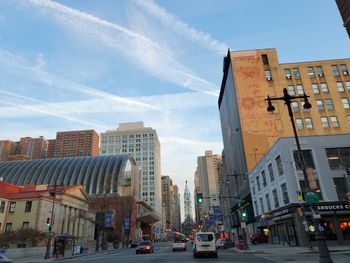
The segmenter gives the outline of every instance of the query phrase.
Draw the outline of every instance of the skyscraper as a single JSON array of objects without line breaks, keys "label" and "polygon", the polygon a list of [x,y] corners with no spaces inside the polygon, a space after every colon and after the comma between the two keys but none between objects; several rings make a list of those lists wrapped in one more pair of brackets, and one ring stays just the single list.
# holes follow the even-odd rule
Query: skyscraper
[{"label": "skyscraper", "polygon": [[180,196],[179,189],[177,185],[174,185],[173,188],[173,201],[174,205],[173,222],[173,228],[176,232],[177,231],[181,232],[181,215],[180,200]]},{"label": "skyscraper", "polygon": [[144,127],[144,122],[131,122],[129,123],[120,123],[118,128],[115,130],[108,130],[104,133],[101,133],[101,155],[125,154],[129,154],[134,157],[141,170],[141,187],[140,192],[141,196],[140,198],[150,204],[150,205],[161,219],[162,207],[161,182],[161,170],[160,143],[156,131],[150,127]]}]

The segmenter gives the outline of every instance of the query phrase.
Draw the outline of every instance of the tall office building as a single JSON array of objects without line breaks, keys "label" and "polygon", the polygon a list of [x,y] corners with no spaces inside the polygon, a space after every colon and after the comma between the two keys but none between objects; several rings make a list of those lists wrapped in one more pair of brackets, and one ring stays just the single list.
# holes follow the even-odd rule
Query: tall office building
[{"label": "tall office building", "polygon": [[205,215],[213,214],[213,207],[221,206],[220,205],[219,197],[220,191],[219,168],[222,163],[222,159],[220,155],[214,154],[209,150],[205,152],[205,156],[197,156],[197,168],[195,174],[195,193],[202,193],[204,197],[202,204],[196,206],[200,213],[196,211],[196,216],[198,216],[197,222],[203,222]]},{"label": "tall office building", "polygon": [[[239,176],[229,176],[232,195],[240,195],[247,206],[248,215],[247,224],[255,222],[248,177],[243,175],[250,173],[276,142],[281,137],[294,137],[288,110],[283,100],[271,101],[276,110],[273,114],[267,112],[266,96],[277,97],[282,97],[284,87],[290,95],[308,95],[312,108],[308,110],[303,109],[304,100],[299,99],[292,101],[291,106],[298,135],[306,140],[309,136],[346,134],[350,133],[350,78],[348,69],[350,65],[350,59],[341,59],[317,61],[288,63],[280,63],[275,48],[245,51],[229,51],[224,60],[223,76],[218,104],[219,108],[224,149],[226,174],[231,175],[237,174]],[[231,203],[231,210],[235,215],[232,220],[239,217],[238,208],[242,206],[236,200]],[[277,173],[283,163],[278,157],[270,170]],[[259,175],[255,181],[264,180],[264,175]],[[240,225],[239,221],[233,223],[235,227]],[[346,166],[344,162],[343,169],[344,174]]]},{"label": "tall office building", "polygon": [[140,191],[142,200],[150,204],[151,207],[154,208],[157,214],[161,219],[162,207],[161,180],[161,170],[160,143],[156,131],[150,127],[144,127],[143,122],[132,122],[128,123],[120,123],[118,128],[115,130],[109,130],[104,133],[101,133],[101,155],[125,154],[129,154],[134,157],[141,170],[141,187]]},{"label": "tall office building", "polygon": [[177,185],[174,185],[173,188],[173,225],[173,229],[176,231],[181,232],[181,211],[180,200],[180,196],[179,189]]},{"label": "tall office building", "polygon": [[[70,131],[56,132],[56,140],[50,140],[50,144],[54,144],[54,156],[48,156],[48,158],[76,157],[81,156],[99,156],[99,136],[95,130],[79,130],[77,131]],[[50,151],[49,152],[51,155],[53,146],[49,146]]]},{"label": "tall office building", "polygon": [[161,187],[162,193],[162,224],[163,228],[170,229],[174,228],[173,227],[173,212],[174,214],[173,207],[173,193],[174,195],[173,184],[172,179],[168,176],[163,176],[161,177],[162,185],[162,189]]}]

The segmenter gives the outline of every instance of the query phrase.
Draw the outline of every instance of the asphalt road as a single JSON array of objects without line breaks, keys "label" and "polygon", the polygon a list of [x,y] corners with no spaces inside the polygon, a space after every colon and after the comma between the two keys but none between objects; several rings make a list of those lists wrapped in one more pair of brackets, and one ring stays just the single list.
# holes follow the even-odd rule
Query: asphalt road
[{"label": "asphalt road", "polygon": [[[234,250],[219,250],[218,258],[193,258],[190,243],[187,247],[187,251],[181,252],[172,252],[170,243],[161,243],[159,244],[155,244],[155,250],[153,254],[136,254],[134,248],[129,248],[117,250],[112,250],[102,253],[68,259],[68,258],[61,262],[88,263],[113,263],[111,262],[120,263],[174,263],[205,262],[249,262],[267,263],[274,262],[318,262],[318,255],[314,254],[279,255],[269,254],[236,253]],[[340,262],[349,262],[349,254],[339,254],[331,256],[335,263]]]}]

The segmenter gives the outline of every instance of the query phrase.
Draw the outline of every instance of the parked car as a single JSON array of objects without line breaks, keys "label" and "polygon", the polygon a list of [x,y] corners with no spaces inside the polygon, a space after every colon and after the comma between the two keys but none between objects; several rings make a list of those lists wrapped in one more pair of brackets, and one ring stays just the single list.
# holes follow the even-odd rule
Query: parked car
[{"label": "parked car", "polygon": [[141,241],[137,247],[136,248],[136,254],[143,253],[154,253],[154,249],[153,244],[151,241]]},{"label": "parked car", "polygon": [[225,239],[221,238],[220,238],[216,240],[216,248],[219,249],[224,249]]},{"label": "parked car", "polygon": [[131,243],[131,248],[134,248],[138,246],[140,242],[139,240],[136,240]]},{"label": "parked car", "polygon": [[5,254],[0,253],[0,262],[3,263],[11,263],[12,261],[4,255]]},{"label": "parked car", "polygon": [[253,234],[250,238],[250,240],[252,244],[263,243],[267,243],[268,241],[268,236],[263,234]]},{"label": "parked car", "polygon": [[174,243],[172,245],[172,251],[186,251],[186,242],[188,242],[180,239],[175,239]]}]

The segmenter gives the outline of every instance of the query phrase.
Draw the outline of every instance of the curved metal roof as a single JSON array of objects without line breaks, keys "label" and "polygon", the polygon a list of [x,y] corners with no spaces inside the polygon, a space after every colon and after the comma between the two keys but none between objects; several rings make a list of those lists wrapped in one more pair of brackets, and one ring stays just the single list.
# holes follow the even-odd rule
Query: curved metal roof
[{"label": "curved metal roof", "polygon": [[[0,176],[5,181],[16,185],[37,184],[62,185],[68,186],[75,185],[82,185],[85,189],[87,193],[92,195],[101,194],[106,192],[106,187],[108,188],[107,192],[117,192],[119,187],[119,182],[124,181],[122,178],[134,173],[125,169],[138,169],[134,160],[130,155],[113,155],[111,156],[85,157],[76,157],[20,161],[0,162]],[[117,187],[110,187],[117,184]]]}]

